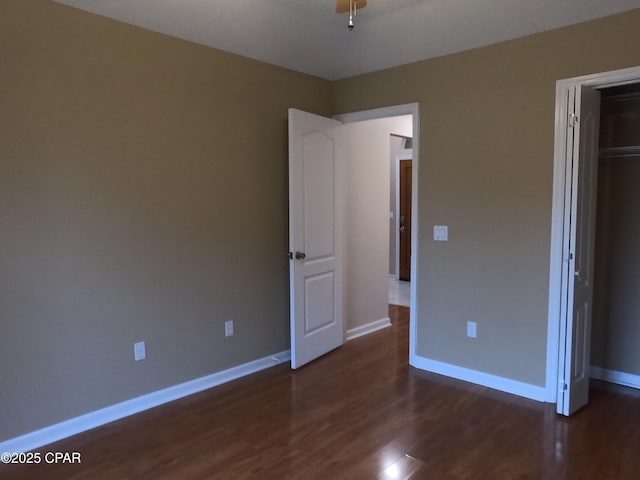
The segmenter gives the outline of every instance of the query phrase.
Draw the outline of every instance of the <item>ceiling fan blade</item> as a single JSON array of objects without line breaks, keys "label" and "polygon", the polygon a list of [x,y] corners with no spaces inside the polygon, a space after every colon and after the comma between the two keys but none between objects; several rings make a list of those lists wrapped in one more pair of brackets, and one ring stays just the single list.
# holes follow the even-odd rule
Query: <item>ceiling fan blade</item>
[{"label": "ceiling fan blade", "polygon": [[[349,12],[350,8],[350,0],[336,0],[336,13],[342,13]],[[356,5],[357,9],[364,8],[367,4],[367,0],[353,0]]]}]

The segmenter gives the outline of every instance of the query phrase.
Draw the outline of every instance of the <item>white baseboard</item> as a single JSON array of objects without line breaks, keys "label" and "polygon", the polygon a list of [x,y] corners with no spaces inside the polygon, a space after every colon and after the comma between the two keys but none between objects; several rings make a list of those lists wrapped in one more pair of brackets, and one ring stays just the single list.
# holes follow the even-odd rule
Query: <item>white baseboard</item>
[{"label": "white baseboard", "polygon": [[346,337],[347,341],[354,339],[361,336],[366,335],[375,331],[391,326],[391,322],[389,317],[388,317],[351,329],[347,330],[347,335]]},{"label": "white baseboard", "polygon": [[178,399],[257,372],[290,360],[290,351],[288,350],[215,373],[138,397],[55,424],[15,438],[0,442],[0,452],[26,452],[91,429]]},{"label": "white baseboard", "polygon": [[410,363],[414,367],[431,372],[472,383],[497,390],[542,402],[546,401],[547,393],[545,387],[526,383],[478,371],[422,357],[412,354]]},{"label": "white baseboard", "polygon": [[618,384],[638,389],[640,389],[640,376],[619,371],[607,369],[591,365],[590,370],[590,376],[595,379]]}]

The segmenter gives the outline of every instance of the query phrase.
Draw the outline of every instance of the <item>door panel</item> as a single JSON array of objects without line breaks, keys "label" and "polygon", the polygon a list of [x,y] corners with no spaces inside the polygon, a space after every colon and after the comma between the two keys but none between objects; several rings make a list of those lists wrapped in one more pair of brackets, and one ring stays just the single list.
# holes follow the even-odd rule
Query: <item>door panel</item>
[{"label": "door panel", "polygon": [[335,313],[334,309],[335,289],[335,276],[333,272],[329,272],[311,277],[305,278],[305,327],[304,334],[309,335],[323,328],[328,328],[335,324]]},{"label": "door panel", "polygon": [[570,146],[571,172],[570,192],[567,196],[568,202],[565,208],[570,215],[567,250],[564,255],[569,265],[565,271],[567,290],[566,328],[561,329],[565,332],[564,351],[564,361],[560,378],[564,380],[558,403],[558,412],[566,415],[570,415],[588,403],[589,393],[590,341],[593,295],[593,288],[598,155],[599,147],[600,92],[584,86],[576,89],[574,93],[575,113],[577,120],[571,117],[573,136]]},{"label": "door panel", "polygon": [[334,193],[333,189],[334,169],[334,141],[324,132],[314,132],[302,136],[304,152],[303,151],[304,199],[302,204],[304,211],[304,246],[308,261],[334,256]]},{"label": "door panel", "polygon": [[342,124],[338,121],[289,108],[289,212],[290,252],[290,286],[291,362],[292,368],[297,368],[341,345],[344,340],[342,310],[342,284],[341,213],[337,205],[337,193],[341,187],[336,156],[338,147],[335,137],[335,128]]},{"label": "door panel", "polygon": [[573,336],[573,341],[574,349],[572,353],[573,360],[572,373],[572,377],[573,381],[581,381],[589,375],[588,368],[589,360],[586,356],[586,339],[588,322],[587,319],[590,318],[589,306],[585,303],[576,308],[576,312],[574,317]]},{"label": "door panel", "polygon": [[399,252],[400,257],[399,262],[399,279],[409,281],[411,269],[411,218],[412,214],[411,210],[412,192],[412,160],[401,160],[399,169],[400,173],[399,177],[399,197],[400,201],[399,210],[400,219],[399,226],[400,233],[399,238],[400,239]]}]

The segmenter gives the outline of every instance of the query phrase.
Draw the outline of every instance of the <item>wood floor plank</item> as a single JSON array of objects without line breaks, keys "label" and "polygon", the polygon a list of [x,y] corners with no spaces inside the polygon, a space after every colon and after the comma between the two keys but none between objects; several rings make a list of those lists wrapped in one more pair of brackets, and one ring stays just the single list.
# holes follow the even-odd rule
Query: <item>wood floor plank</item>
[{"label": "wood floor plank", "polygon": [[295,372],[282,365],[104,426],[37,450],[82,452],[81,465],[0,465],[0,479],[96,480],[133,479],[231,479],[354,479],[518,480],[637,479],[640,468],[640,394],[634,390],[594,381],[590,405],[569,419],[555,415],[553,405],[543,404],[414,369],[408,366],[408,308],[390,306],[391,327],[354,340]]}]

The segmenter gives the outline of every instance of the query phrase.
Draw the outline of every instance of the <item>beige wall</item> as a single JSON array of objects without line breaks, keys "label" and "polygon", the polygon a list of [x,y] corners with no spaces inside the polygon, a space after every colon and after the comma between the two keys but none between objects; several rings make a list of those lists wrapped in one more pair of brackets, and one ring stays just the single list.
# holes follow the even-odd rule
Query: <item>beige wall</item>
[{"label": "beige wall", "polygon": [[390,202],[389,211],[393,213],[393,218],[390,217],[389,222],[389,275],[395,275],[396,265],[396,228],[397,220],[395,216],[396,202],[396,156],[400,154],[399,152],[404,151],[404,147],[405,139],[401,137],[392,137],[390,140],[390,153],[389,157],[390,173]]},{"label": "beige wall", "polygon": [[[328,115],[330,108],[330,84],[325,81],[118,23],[42,0],[3,0],[0,4],[0,374],[0,441],[106,406],[289,348],[287,232],[287,175],[286,118],[288,106]],[[133,342],[147,341],[147,361],[133,363]],[[225,340],[223,321],[235,319],[235,336]]]},{"label": "beige wall", "polygon": [[[421,356],[541,386],[545,383],[550,229],[552,190],[555,83],[557,79],[640,65],[640,9],[623,14],[473,50],[335,82],[333,86],[333,111],[347,112],[418,101],[421,117],[419,187],[420,254],[417,280],[418,326],[417,353]],[[433,224],[449,225],[449,243],[432,241]],[[466,338],[466,321],[478,321],[478,337],[474,340]]]}]

